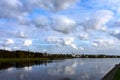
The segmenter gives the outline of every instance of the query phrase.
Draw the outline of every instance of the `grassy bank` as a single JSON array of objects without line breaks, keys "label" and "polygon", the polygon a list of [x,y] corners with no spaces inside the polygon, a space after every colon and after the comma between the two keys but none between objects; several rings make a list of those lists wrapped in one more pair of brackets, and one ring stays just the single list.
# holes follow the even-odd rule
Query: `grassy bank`
[{"label": "grassy bank", "polygon": [[120,80],[120,67],[115,74],[114,78],[112,79],[115,80]]}]

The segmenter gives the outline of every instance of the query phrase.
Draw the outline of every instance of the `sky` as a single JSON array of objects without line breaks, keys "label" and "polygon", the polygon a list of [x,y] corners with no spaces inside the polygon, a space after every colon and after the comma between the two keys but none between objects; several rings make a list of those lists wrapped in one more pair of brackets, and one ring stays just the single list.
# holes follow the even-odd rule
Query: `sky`
[{"label": "sky", "polygon": [[120,49],[119,50],[120,44],[120,0],[0,0],[0,49],[11,50],[28,50],[36,52],[61,53],[68,53],[87,54],[102,54],[119,55]]}]

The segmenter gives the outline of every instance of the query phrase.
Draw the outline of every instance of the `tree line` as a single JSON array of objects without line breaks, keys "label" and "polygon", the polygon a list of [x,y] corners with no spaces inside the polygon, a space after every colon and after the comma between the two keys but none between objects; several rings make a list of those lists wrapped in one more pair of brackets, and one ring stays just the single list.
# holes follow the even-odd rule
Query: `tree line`
[{"label": "tree line", "polygon": [[50,59],[55,58],[72,58],[74,57],[70,54],[49,54],[45,52],[45,53],[36,52],[24,51],[19,50],[15,51],[14,51],[0,50],[0,58],[52,58]]},{"label": "tree line", "polygon": [[0,58],[48,58],[52,59],[63,58],[61,59],[68,58],[120,58],[120,56],[116,55],[109,55],[99,54],[95,55],[87,54],[49,54],[45,52],[44,53],[38,52],[23,51],[20,50],[14,51],[0,50]]}]

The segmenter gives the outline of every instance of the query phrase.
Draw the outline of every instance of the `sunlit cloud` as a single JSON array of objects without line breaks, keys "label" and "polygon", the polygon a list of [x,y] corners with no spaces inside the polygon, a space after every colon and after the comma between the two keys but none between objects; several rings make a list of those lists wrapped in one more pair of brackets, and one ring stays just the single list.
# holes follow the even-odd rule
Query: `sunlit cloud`
[{"label": "sunlit cloud", "polygon": [[32,40],[25,40],[23,43],[24,46],[28,46],[32,45]]},{"label": "sunlit cloud", "polygon": [[61,32],[67,34],[73,32],[74,28],[75,30],[76,25],[75,21],[68,18],[64,16],[55,16],[54,19],[52,27],[53,30]]}]

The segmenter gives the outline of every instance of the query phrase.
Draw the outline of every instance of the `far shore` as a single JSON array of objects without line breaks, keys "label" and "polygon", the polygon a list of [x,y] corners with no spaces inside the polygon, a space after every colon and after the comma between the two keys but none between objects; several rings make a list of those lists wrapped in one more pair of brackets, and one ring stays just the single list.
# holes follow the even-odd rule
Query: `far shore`
[{"label": "far shore", "polygon": [[21,61],[35,61],[50,60],[56,60],[65,59],[80,58],[84,58],[82,59],[87,58],[120,58],[120,56],[118,55],[112,55],[98,54],[72,54],[74,53],[70,54],[61,54],[63,53],[59,54],[61,53],[55,54],[51,54],[46,52],[42,53],[43,52],[38,52],[24,51],[19,50],[13,51],[1,50],[0,48],[0,62],[14,62],[18,61],[16,62]]}]

